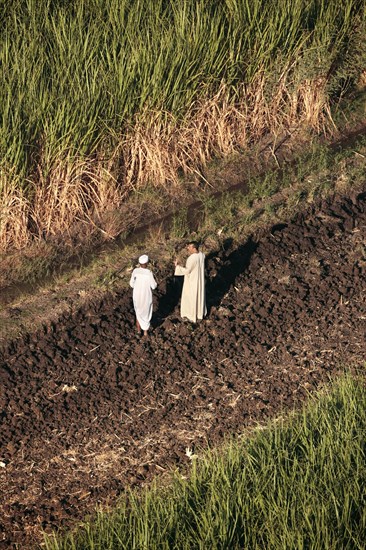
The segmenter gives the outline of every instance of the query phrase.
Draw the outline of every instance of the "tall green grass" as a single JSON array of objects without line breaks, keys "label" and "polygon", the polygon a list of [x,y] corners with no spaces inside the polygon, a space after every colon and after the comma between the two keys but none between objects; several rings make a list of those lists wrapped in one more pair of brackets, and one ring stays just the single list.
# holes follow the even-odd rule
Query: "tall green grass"
[{"label": "tall green grass", "polygon": [[82,234],[87,226],[91,232],[98,228],[111,239],[118,235],[118,229],[108,227],[103,215],[110,207],[117,209],[131,191],[151,186],[177,191],[181,174],[197,174],[210,159],[246,149],[269,133],[278,134],[293,126],[304,125],[317,130],[328,126],[331,119],[329,102],[358,80],[366,68],[366,9],[364,0],[84,0],[72,3],[61,0],[16,0],[3,4],[0,21],[0,250],[25,247],[32,239],[45,239],[56,234]]},{"label": "tall green grass", "polygon": [[[345,71],[343,62],[352,37],[360,31],[365,9],[362,0],[283,0],[279,2],[259,0],[188,0],[184,2],[168,0],[83,0],[73,3],[48,0],[16,0],[4,8],[1,17],[0,54],[0,157],[2,170],[14,170],[23,176],[22,185],[26,186],[39,167],[46,171],[56,161],[66,155],[91,156],[97,151],[106,156],[122,141],[127,128],[139,121],[149,126],[156,117],[163,118],[168,115],[180,121],[197,100],[214,96],[224,82],[230,89],[230,97],[233,101],[239,84],[248,85],[262,71],[268,80],[279,78],[290,64],[299,65],[293,79],[323,77],[335,69]],[[359,53],[358,42],[352,53],[355,59]]]},{"label": "tall green grass", "polygon": [[298,550],[313,549],[363,549],[366,545],[366,459],[365,453],[366,419],[366,392],[364,380],[347,376],[316,397],[301,411],[282,419],[277,420],[218,451],[193,459],[192,471],[189,480],[177,476],[168,488],[153,487],[140,493],[132,492],[112,514],[99,513],[96,520],[64,538],[48,538],[46,544],[47,550],[111,549],[115,548],[147,550],[178,549],[294,549]]}]

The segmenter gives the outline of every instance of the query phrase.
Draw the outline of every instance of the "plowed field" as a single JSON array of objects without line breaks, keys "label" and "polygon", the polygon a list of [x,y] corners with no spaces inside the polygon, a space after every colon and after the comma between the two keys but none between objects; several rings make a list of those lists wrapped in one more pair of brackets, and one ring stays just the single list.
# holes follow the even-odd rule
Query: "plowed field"
[{"label": "plowed field", "polygon": [[41,531],[74,526],[98,505],[110,505],[128,487],[148,482],[152,477],[189,461],[185,449],[218,444],[224,437],[299,405],[310,393],[347,366],[363,365],[366,355],[366,192],[349,197],[338,196],[313,206],[292,220],[263,231],[238,248],[226,241],[221,249],[207,257],[207,295],[209,310],[208,317],[194,327],[179,318],[180,281],[167,272],[155,293],[154,329],[146,342],[136,337],[131,292],[105,297],[23,339],[5,346],[0,359],[0,444],[0,548],[34,548],[41,539]]}]

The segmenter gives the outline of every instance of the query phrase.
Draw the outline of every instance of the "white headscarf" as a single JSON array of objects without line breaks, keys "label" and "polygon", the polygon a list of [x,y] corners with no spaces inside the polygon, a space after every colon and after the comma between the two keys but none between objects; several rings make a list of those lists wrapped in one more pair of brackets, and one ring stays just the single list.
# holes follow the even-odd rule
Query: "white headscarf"
[{"label": "white headscarf", "polygon": [[148,255],[144,254],[145,255],[141,255],[138,260],[139,264],[143,265],[148,263],[149,260]]}]

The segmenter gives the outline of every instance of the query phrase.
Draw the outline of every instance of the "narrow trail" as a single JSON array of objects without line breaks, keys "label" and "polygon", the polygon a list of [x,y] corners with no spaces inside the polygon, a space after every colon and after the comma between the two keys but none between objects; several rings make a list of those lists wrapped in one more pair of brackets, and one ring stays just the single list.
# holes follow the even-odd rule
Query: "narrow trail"
[{"label": "narrow trail", "polygon": [[9,344],[0,360],[1,447],[0,460],[0,548],[35,548],[42,539],[41,531],[73,527],[97,506],[113,504],[126,487],[141,485],[169,469],[190,463],[185,450],[218,444],[227,436],[301,404],[311,392],[347,367],[364,367],[366,352],[366,192],[347,197],[336,197],[312,206],[292,221],[272,227],[234,250],[230,242],[207,258],[207,291],[209,316],[194,327],[179,319],[179,284],[169,272],[155,295],[154,330],[146,344],[135,336],[131,296],[129,292],[106,297],[20,341]]}]

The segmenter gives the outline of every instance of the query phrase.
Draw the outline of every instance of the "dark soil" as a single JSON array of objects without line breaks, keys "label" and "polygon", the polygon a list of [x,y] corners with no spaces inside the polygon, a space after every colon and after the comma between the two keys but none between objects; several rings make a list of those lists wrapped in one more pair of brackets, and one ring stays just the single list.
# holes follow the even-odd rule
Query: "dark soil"
[{"label": "dark soil", "polygon": [[109,506],[129,487],[137,486],[170,469],[190,463],[185,450],[218,444],[228,435],[299,405],[314,390],[344,369],[364,365],[366,346],[366,193],[350,197],[336,197],[313,206],[290,222],[276,225],[235,249],[228,240],[218,252],[207,257],[207,291],[209,315],[195,327],[179,319],[180,286],[171,273],[166,274],[156,293],[154,329],[147,341],[137,339],[134,329],[134,319],[130,292],[106,297],[20,341],[9,343],[0,358],[1,447],[0,454],[0,548],[34,548],[42,539],[42,530],[73,527],[98,505]]}]

